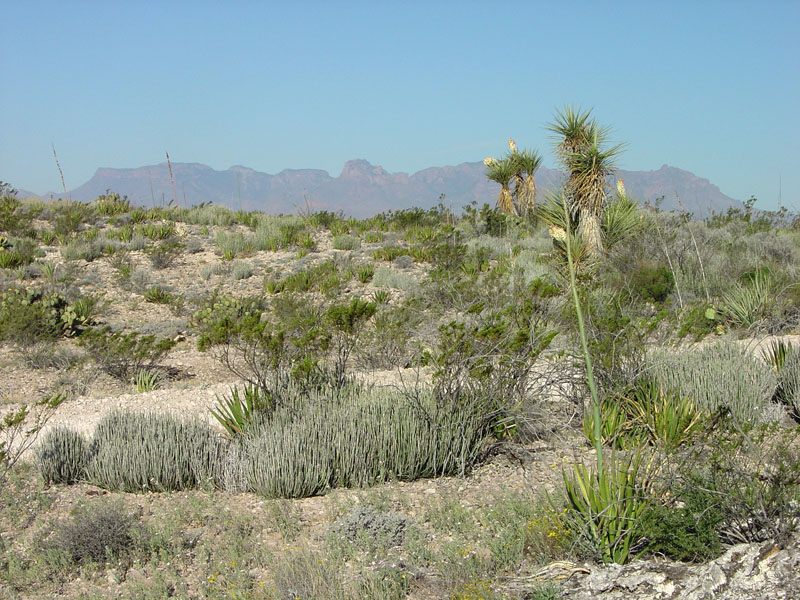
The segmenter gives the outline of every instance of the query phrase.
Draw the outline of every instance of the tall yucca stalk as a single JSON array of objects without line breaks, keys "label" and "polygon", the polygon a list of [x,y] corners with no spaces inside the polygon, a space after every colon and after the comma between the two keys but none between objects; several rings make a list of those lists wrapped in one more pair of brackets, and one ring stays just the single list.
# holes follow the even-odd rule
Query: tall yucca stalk
[{"label": "tall yucca stalk", "polygon": [[501,185],[501,190],[498,199],[498,206],[503,213],[516,216],[517,214],[510,188],[511,181],[515,177],[516,171],[515,166],[511,160],[507,159],[499,161],[492,159],[486,159],[484,162],[488,169],[487,177]]}]

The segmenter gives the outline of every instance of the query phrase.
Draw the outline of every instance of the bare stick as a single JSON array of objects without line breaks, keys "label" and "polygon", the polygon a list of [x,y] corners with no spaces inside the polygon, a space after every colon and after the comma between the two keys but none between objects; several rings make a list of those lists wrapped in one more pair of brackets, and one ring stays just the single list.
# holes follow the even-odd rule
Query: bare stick
[{"label": "bare stick", "polygon": [[62,169],[59,162],[54,144],[53,143],[52,147],[55,160],[60,176],[62,183],[62,189],[63,187],[65,197],[67,196],[67,192],[64,178]]},{"label": "bare stick", "polygon": [[175,204],[179,210],[179,216],[180,214],[180,206],[178,202],[177,197],[175,182],[173,175],[173,171],[172,171],[170,158],[168,152],[166,152],[166,155],[171,184],[173,191],[173,200]]},{"label": "bare stick", "polygon": [[703,263],[695,236],[689,222],[689,220],[679,196],[676,191],[677,200],[683,217],[692,238],[695,249],[697,255],[703,281],[704,289],[708,303],[710,304],[711,302],[706,276]]}]

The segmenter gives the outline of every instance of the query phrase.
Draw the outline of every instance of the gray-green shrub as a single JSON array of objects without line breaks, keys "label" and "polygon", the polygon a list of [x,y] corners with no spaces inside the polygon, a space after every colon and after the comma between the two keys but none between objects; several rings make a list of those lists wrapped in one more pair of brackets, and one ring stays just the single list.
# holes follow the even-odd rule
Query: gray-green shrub
[{"label": "gray-green shrub", "polygon": [[36,453],[36,461],[43,479],[46,483],[63,484],[71,484],[80,480],[84,477],[88,454],[88,443],[82,435],[75,431],[66,427],[58,427],[48,432],[42,439]]},{"label": "gray-green shrub", "polygon": [[666,388],[689,396],[700,408],[714,412],[721,408],[729,410],[732,416],[741,423],[758,424],[770,419],[769,402],[777,386],[777,377],[771,369],[738,344],[731,342],[720,342],[701,349],[678,352],[655,351],[650,354],[648,360],[651,372]]},{"label": "gray-green shrub", "polygon": [[254,436],[250,450],[250,486],[255,492],[268,497],[301,497],[319,494],[332,487],[368,486],[391,480],[411,480],[442,475],[465,473],[475,464],[488,427],[479,410],[453,402],[439,401],[428,395],[412,401],[402,396],[384,391],[373,391],[366,394],[346,394],[338,401],[308,401],[300,411],[294,410],[291,420],[280,410],[262,431]]},{"label": "gray-green shrub", "polygon": [[215,478],[220,458],[224,453],[226,442],[205,423],[181,419],[170,415],[129,412],[117,410],[104,417],[97,425],[89,449],[89,461],[87,467],[87,480],[99,486],[110,490],[130,492],[157,491],[170,491],[194,488]]}]

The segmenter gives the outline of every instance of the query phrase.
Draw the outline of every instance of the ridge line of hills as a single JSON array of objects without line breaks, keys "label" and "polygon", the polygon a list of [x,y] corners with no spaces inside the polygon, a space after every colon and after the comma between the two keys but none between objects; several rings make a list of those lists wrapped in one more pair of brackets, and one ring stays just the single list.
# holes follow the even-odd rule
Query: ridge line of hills
[{"label": "ridge line of hills", "polygon": [[[499,190],[497,184],[487,180],[485,167],[482,162],[428,168],[412,174],[392,173],[363,159],[347,161],[337,178],[320,169],[286,169],[276,174],[263,173],[238,165],[221,172],[201,163],[171,163],[179,203],[184,206],[213,202],[237,209],[265,211],[271,213],[293,213],[300,209],[341,211],[347,215],[362,218],[385,211],[417,207],[425,209],[435,206],[441,201],[456,210],[473,202],[494,204]],[[684,209],[698,216],[707,216],[713,211],[720,212],[741,202],[725,195],[709,181],[682,169],[664,165],[656,171],[618,171],[618,176],[623,178],[629,195],[642,203],[664,197],[662,209],[678,209],[677,196],[681,199]],[[74,201],[90,201],[109,190],[125,195],[134,203],[140,205],[167,204],[174,198],[167,163],[132,168],[99,168],[91,179],[66,194]],[[558,185],[563,176],[559,170],[542,167],[536,173],[537,186],[541,193]],[[54,192],[41,197],[62,197]],[[21,191],[21,195],[38,195]]]}]

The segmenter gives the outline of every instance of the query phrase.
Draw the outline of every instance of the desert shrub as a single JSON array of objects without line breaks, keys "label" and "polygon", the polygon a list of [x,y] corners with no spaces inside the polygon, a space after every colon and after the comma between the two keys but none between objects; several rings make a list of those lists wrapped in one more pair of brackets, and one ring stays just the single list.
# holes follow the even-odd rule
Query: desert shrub
[{"label": "desert shrub", "polygon": [[84,476],[88,455],[88,443],[82,435],[71,429],[64,427],[58,427],[48,432],[43,438],[36,452],[36,461],[43,479],[46,483],[63,484],[71,484],[81,480]]},{"label": "desert shrub", "polygon": [[80,202],[74,202],[68,201],[55,206],[55,215],[53,219],[53,230],[57,237],[62,238],[67,238],[74,233],[80,230],[81,226],[91,222],[94,218],[94,212],[90,205]]},{"label": "desert shrub", "polygon": [[729,342],[720,342],[695,351],[673,352],[651,352],[647,358],[652,376],[667,390],[676,391],[692,400],[698,408],[714,413],[721,409],[727,410],[738,423],[753,425],[763,423],[772,417],[767,409],[777,385],[777,378],[775,373],[737,344]]},{"label": "desert shrub", "polygon": [[383,241],[384,237],[383,233],[379,231],[367,231],[364,236],[364,241],[368,244],[379,243]]},{"label": "desert shrub", "polygon": [[114,216],[123,214],[131,210],[131,205],[126,195],[122,197],[118,194],[107,190],[105,194],[100,195],[92,204],[94,209],[98,215],[105,216]]},{"label": "desert shrub", "polygon": [[640,552],[659,556],[665,556],[677,561],[700,562],[716,558],[722,553],[722,546],[717,529],[723,521],[723,515],[718,505],[718,499],[713,493],[697,485],[687,485],[675,491],[680,503],[672,502],[666,504],[659,502],[651,502],[642,513],[638,526],[638,533],[641,539],[646,540],[646,545]]},{"label": "desert shrub", "polygon": [[136,227],[135,232],[136,233],[152,241],[162,241],[167,240],[175,235],[175,227],[173,223],[144,223]]},{"label": "desert shrub", "polygon": [[138,233],[135,233],[132,237],[128,245],[129,249],[133,251],[139,251],[145,249],[148,245],[148,241],[145,237]]},{"label": "desert shrub", "polygon": [[185,242],[185,249],[188,254],[196,254],[202,252],[204,248],[204,245],[202,240],[196,237],[189,237]]},{"label": "desert shrub", "polygon": [[[720,545],[760,542],[770,539],[782,544],[800,523],[800,455],[797,448],[797,431],[782,431],[775,428],[764,428],[754,434],[718,435],[713,441],[697,447],[683,461],[683,466],[669,486],[670,510],[675,511],[671,516],[660,515],[664,521],[660,527],[650,524],[644,535],[654,535],[650,544],[680,559],[695,559],[690,554],[699,553],[704,559],[718,552]],[[673,525],[672,538],[666,527],[669,523]]]},{"label": "desert shrub", "polygon": [[129,561],[135,548],[140,516],[138,512],[126,511],[120,503],[104,502],[81,505],[76,508],[69,519],[54,524],[49,538],[44,540],[42,545],[46,551],[65,554],[72,566],[80,566],[92,563],[104,563],[108,561]]},{"label": "desert shrub", "polygon": [[350,512],[333,523],[328,531],[335,536],[353,542],[364,540],[372,551],[383,550],[400,545],[404,542],[408,518],[398,514],[382,512],[371,506],[356,506]]},{"label": "desert shrub", "polygon": [[171,239],[164,239],[158,243],[148,247],[145,251],[153,267],[159,270],[168,268],[174,265],[184,248],[183,244]]},{"label": "desert shrub", "polygon": [[346,382],[346,374],[349,358],[358,341],[367,321],[372,318],[377,309],[375,303],[363,301],[354,297],[349,303],[333,304],[326,310],[325,317],[326,324],[330,326],[332,333],[330,345],[333,355],[333,378],[336,384],[341,387]]},{"label": "desert shrub", "polygon": [[64,260],[70,261],[75,260],[83,260],[87,262],[91,262],[103,256],[104,255],[106,242],[98,239],[90,240],[82,237],[78,237],[69,241],[66,245],[61,247],[60,253]]},{"label": "desert shrub", "polygon": [[236,222],[233,213],[228,207],[208,204],[194,207],[182,213],[183,219],[186,223],[201,225],[207,225],[229,226]]},{"label": "desert shrub", "polygon": [[406,291],[410,291],[417,287],[418,283],[416,279],[412,274],[400,272],[388,267],[378,267],[374,272],[371,284],[375,287],[386,287]]},{"label": "desert shrub", "polygon": [[126,334],[119,332],[114,332],[107,326],[103,328],[86,331],[81,337],[78,342],[92,359],[108,374],[122,381],[127,382],[140,370],[153,370],[158,368],[161,361],[175,345],[175,341],[166,338],[158,340],[152,335],[141,335],[134,332]]},{"label": "desert shrub", "polygon": [[86,471],[88,481],[110,490],[130,492],[159,491],[172,491],[193,488],[212,480],[218,472],[218,461],[224,450],[224,441],[204,423],[179,419],[171,415],[165,415],[115,411],[102,419],[96,426],[89,448],[89,458]]},{"label": "desert shrub", "polygon": [[62,394],[56,394],[39,399],[31,404],[25,404],[15,409],[5,412],[0,419],[0,485],[4,485],[9,472],[36,440],[40,432],[66,397]]},{"label": "desert shrub", "polygon": [[[408,349],[408,345],[413,333],[420,325],[423,317],[406,306],[379,309],[363,333],[364,341],[356,346],[356,359],[359,364],[369,368],[382,369],[394,368],[407,364],[410,358]],[[381,294],[388,294],[388,290],[380,289],[373,293],[372,300],[377,306],[388,303],[388,298],[383,298]]]},{"label": "desert shrub", "polygon": [[45,292],[29,289],[12,288],[0,293],[0,341],[12,342],[22,348],[28,347],[40,342],[51,341],[61,336],[71,336],[79,333],[92,321],[96,300],[89,297],[71,304],[60,294],[53,292]]},{"label": "desert shrub", "polygon": [[361,239],[358,237],[346,234],[334,236],[332,242],[334,249],[341,250],[351,250],[349,251],[360,249],[361,245]]},{"label": "desert shrub", "polygon": [[683,339],[687,336],[691,336],[694,341],[700,341],[706,336],[714,332],[721,324],[718,313],[710,304],[703,302],[695,302],[685,307],[685,308],[679,316],[678,323],[678,329],[676,334],[679,339]]},{"label": "desert shrub", "polygon": [[231,277],[235,280],[239,280],[246,279],[250,277],[254,274],[254,269],[252,265],[248,262],[244,261],[234,261],[231,268]]},{"label": "desert shrub", "polygon": [[28,228],[33,218],[33,214],[25,208],[20,200],[16,198],[17,192],[8,184],[0,182],[0,230],[11,234],[18,233]]},{"label": "desert shrub", "polygon": [[642,263],[631,275],[631,286],[634,292],[643,300],[659,303],[664,302],[668,297],[674,288],[674,278],[672,273],[667,266],[649,263]]},{"label": "desert shrub", "polygon": [[234,232],[220,230],[216,232],[215,243],[219,249],[223,257],[227,260],[231,260],[237,255],[253,247],[248,243],[243,234]]},{"label": "desert shrub", "polygon": [[468,472],[479,458],[482,445],[489,431],[489,425],[479,407],[422,396],[413,402],[402,396],[383,392],[373,392],[365,397],[358,393],[335,402],[309,402],[302,411],[293,411],[290,421],[279,412],[254,440],[251,447],[250,486],[255,492],[268,497],[303,497],[318,494],[332,487],[365,486],[396,479],[407,480]]}]

